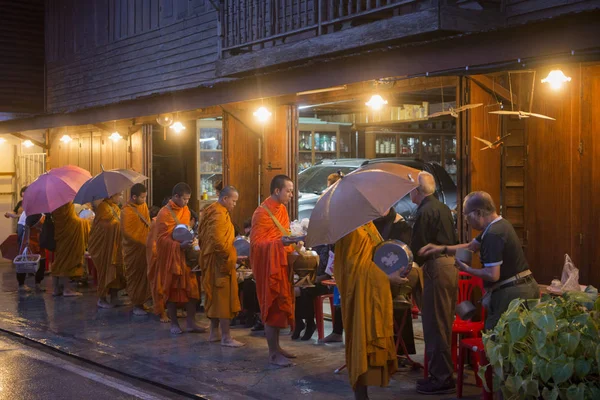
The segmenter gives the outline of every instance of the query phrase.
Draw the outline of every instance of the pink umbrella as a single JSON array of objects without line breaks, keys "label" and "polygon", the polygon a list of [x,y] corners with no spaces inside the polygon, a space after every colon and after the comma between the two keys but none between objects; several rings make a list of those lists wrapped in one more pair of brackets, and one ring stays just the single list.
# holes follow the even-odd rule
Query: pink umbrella
[{"label": "pink umbrella", "polygon": [[73,201],[77,192],[85,182],[91,178],[91,174],[88,171],[76,166],[70,165],[53,169],[37,178],[26,190],[23,197],[23,208],[27,215],[31,215],[43,213],[50,213],[63,205]]},{"label": "pink umbrella", "polygon": [[332,244],[357,228],[385,214],[394,204],[408,193],[417,187],[416,180],[420,171],[403,165],[392,163],[377,163],[364,166],[343,177],[325,191],[317,202],[311,214],[306,241],[306,247],[312,247],[323,244]]}]

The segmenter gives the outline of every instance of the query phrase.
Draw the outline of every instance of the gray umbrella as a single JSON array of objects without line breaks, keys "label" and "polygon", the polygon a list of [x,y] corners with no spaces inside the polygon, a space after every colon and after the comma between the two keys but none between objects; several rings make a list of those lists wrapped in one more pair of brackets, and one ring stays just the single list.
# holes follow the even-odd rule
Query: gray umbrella
[{"label": "gray umbrella", "polygon": [[108,198],[116,194],[128,189],[137,183],[141,183],[148,179],[146,176],[131,170],[121,169],[107,170],[106,172],[102,167],[103,171],[89,180],[83,185],[75,196],[74,203],[81,204],[91,203],[96,200]]}]

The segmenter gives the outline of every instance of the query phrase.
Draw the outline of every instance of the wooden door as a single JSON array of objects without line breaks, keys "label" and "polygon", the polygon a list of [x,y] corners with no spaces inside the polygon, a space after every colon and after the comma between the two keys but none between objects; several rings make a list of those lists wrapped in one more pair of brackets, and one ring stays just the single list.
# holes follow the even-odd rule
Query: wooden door
[{"label": "wooden door", "polygon": [[236,113],[237,118],[227,112],[223,112],[224,145],[225,149],[224,174],[225,184],[234,186],[238,189],[240,198],[232,214],[233,221],[239,229],[243,229],[244,222],[251,218],[259,203],[259,165],[260,139],[258,133],[252,130],[239,120],[244,113]]}]

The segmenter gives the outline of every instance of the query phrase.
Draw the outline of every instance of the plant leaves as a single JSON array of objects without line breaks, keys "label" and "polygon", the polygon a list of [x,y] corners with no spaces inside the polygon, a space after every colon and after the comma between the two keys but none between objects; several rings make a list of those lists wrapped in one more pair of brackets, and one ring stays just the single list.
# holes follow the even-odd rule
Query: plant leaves
[{"label": "plant leaves", "polygon": [[523,381],[522,387],[525,395],[528,396],[533,396],[537,399],[540,395],[539,388],[539,383],[538,381],[534,379],[528,378]]},{"label": "plant leaves", "polygon": [[585,386],[582,382],[578,385],[574,384],[568,387],[566,391],[566,395],[568,400],[584,400]]},{"label": "plant leaves", "polygon": [[534,311],[530,314],[532,314],[532,320],[535,325],[542,331],[548,336],[556,330],[556,319],[553,314],[545,312]]},{"label": "plant leaves", "polygon": [[538,356],[534,356],[532,360],[534,367],[535,371],[546,384],[551,378],[552,376],[552,371],[549,362]]},{"label": "plant leaves", "polygon": [[573,373],[574,369],[574,364],[572,359],[568,359],[563,355],[559,357],[552,363],[551,362],[552,378],[555,384],[559,385],[564,382],[570,379]]},{"label": "plant leaves", "polygon": [[520,353],[515,353],[512,361],[511,362],[517,374],[521,374],[525,368],[528,363],[528,357],[526,354]]},{"label": "plant leaves", "polygon": [[511,394],[516,395],[518,394],[521,387],[523,383],[523,379],[518,375],[508,375],[505,381],[505,386],[506,388]]},{"label": "plant leaves", "polygon": [[547,337],[545,333],[538,329],[533,329],[530,334],[533,339],[533,342],[537,351],[539,351],[545,347],[546,343],[546,337]]},{"label": "plant leaves", "polygon": [[565,349],[567,355],[573,355],[576,351],[578,344],[579,346],[581,336],[579,332],[576,331],[572,332],[559,332],[559,342],[564,350]]},{"label": "plant leaves", "polygon": [[542,396],[544,400],[557,400],[559,396],[559,392],[556,386],[551,391],[548,387],[544,387],[542,391]]},{"label": "plant leaves", "polygon": [[597,373],[600,374],[600,346],[596,346],[595,356],[596,360],[596,363],[598,367],[598,369]]},{"label": "plant leaves", "polygon": [[583,378],[587,376],[591,370],[592,365],[592,361],[584,358],[579,358],[577,359],[576,359],[574,364],[575,368],[575,373],[578,377],[583,379]]},{"label": "plant leaves", "polygon": [[527,327],[521,322],[522,321],[518,319],[513,321],[509,322],[508,326],[509,328],[511,340],[511,344],[513,344],[521,340],[527,333]]}]

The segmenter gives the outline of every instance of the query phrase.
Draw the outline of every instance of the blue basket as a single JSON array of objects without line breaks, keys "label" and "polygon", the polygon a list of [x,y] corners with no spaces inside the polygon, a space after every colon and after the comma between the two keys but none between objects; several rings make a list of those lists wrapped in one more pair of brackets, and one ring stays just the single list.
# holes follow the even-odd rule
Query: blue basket
[{"label": "blue basket", "polygon": [[341,299],[339,291],[337,287],[337,286],[334,287],[333,296],[333,305],[336,306],[340,306],[341,304]]}]

